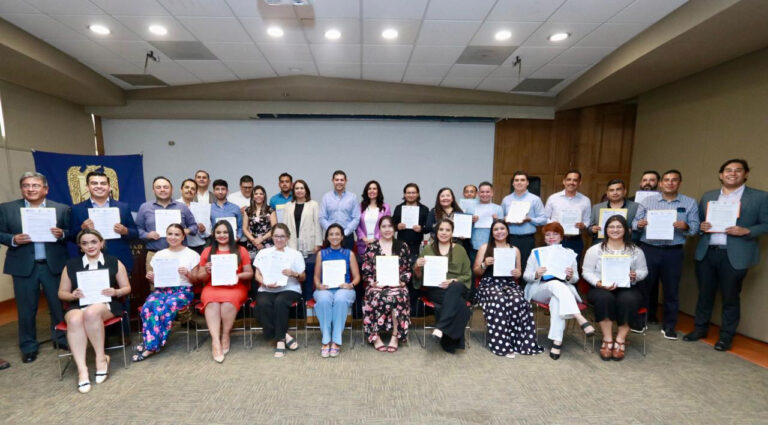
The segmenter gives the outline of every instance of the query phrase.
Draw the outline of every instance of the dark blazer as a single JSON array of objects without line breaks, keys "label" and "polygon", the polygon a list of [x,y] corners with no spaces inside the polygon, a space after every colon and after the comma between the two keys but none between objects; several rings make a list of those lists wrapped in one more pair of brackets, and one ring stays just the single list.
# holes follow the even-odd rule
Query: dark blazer
[{"label": "dark blazer", "polygon": [[[119,239],[111,239],[106,241],[106,252],[113,256],[117,257],[124,265],[129,272],[133,269],[133,256],[130,247],[131,241],[138,238],[138,231],[128,204],[110,199],[110,207],[118,207],[120,214],[120,220],[121,224],[128,228],[128,233]],[[71,217],[70,238],[74,242],[77,235],[81,230],[82,223],[89,218],[88,212],[88,208],[93,207],[92,201],[89,199],[72,207]]]},{"label": "dark blazer", "polygon": [[[30,243],[14,247],[11,245],[13,236],[22,233],[22,227],[20,209],[25,207],[24,199],[0,204],[0,243],[8,247],[5,260],[3,273],[23,278],[31,275],[34,267],[34,244]],[[52,274],[60,274],[68,258],[66,244],[70,230],[70,207],[50,200],[46,200],[46,207],[55,208],[57,221],[56,226],[62,230],[64,234],[58,242],[45,242],[47,264]]]},{"label": "dark blazer", "polygon": [[[741,198],[740,214],[736,224],[749,229],[751,234],[741,237],[727,235],[727,254],[732,267],[739,270],[746,269],[758,263],[760,258],[758,238],[768,231],[768,192],[755,189],[746,186]],[[718,200],[721,189],[705,192],[699,203],[699,212],[701,223],[706,220],[707,202]],[[710,233],[700,232],[701,236],[695,254],[696,260],[702,261],[706,255],[710,240]]]}]

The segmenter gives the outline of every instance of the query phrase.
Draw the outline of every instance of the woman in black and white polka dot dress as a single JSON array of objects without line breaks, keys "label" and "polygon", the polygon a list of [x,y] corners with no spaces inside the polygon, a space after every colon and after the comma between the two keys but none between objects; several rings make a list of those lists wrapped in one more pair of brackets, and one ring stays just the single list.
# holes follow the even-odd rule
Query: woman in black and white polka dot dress
[{"label": "woman in black and white polka dot dress", "polygon": [[[482,307],[488,330],[488,347],[496,355],[514,358],[515,353],[526,355],[540,354],[544,349],[537,345],[532,309],[529,302],[525,299],[523,291],[515,281],[521,277],[520,250],[507,242],[509,234],[507,226],[502,220],[493,220],[489,242],[479,248],[473,269],[476,275],[482,275],[476,294],[476,302]],[[494,273],[494,266],[496,262],[510,264],[509,270],[498,270]],[[514,255],[514,265],[508,260]]]}]

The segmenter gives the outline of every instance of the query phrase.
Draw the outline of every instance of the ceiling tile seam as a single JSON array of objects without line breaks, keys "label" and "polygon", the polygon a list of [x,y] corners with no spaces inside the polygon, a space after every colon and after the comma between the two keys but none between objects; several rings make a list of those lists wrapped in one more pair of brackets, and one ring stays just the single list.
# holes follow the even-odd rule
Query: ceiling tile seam
[{"label": "ceiling tile seam", "polygon": [[[412,58],[418,44],[418,41],[420,34],[431,0],[428,0],[421,17],[421,20],[419,21],[418,28],[415,35],[412,49],[407,60],[403,75],[400,80],[400,83],[404,83],[404,79],[408,69],[410,67]],[[364,1],[361,0],[361,10],[364,6]]]},{"label": "ceiling tile seam", "polygon": [[[469,40],[469,42],[465,48],[469,47],[469,43],[475,38],[480,31],[484,23],[488,22],[488,18],[493,10],[497,5],[499,0],[496,0],[493,5],[488,11],[478,27]],[[490,72],[477,83],[473,88],[473,90],[477,90],[477,89],[491,73],[495,72],[501,65],[498,65],[494,70]],[[456,63],[455,61],[451,66],[446,74],[446,76],[450,73]]]},{"label": "ceiling tile seam", "polygon": [[[263,57],[267,64],[272,70],[276,76],[279,76],[277,69],[273,66],[271,62],[267,56],[261,49],[258,44],[254,39],[252,35],[245,27],[239,17],[234,11],[228,1],[224,1],[227,7],[233,15],[242,29],[251,41],[258,52]],[[220,62],[228,69],[232,72],[234,76],[238,78],[239,81],[243,79],[227,65],[226,61],[222,60],[219,57]]]},{"label": "ceiling tile seam", "polygon": [[[158,1],[157,0],[157,4],[165,10],[175,21],[197,41],[202,43],[193,32],[189,30],[183,22],[179,20],[177,16],[170,11],[162,2]],[[192,72],[181,64],[177,63],[177,61],[168,57],[174,64],[182,69],[201,83],[204,81],[201,78]]]},{"label": "ceiling tile seam", "polygon": [[[304,27],[300,19],[296,14],[294,9],[291,10],[294,11],[294,18],[298,24],[301,29],[301,33],[304,39],[307,49],[308,50],[317,74],[317,75],[322,77],[320,72],[320,68],[316,59],[312,47],[311,49],[312,44],[311,44]],[[361,70],[360,74],[362,74],[362,64],[361,66]],[[304,72],[303,68],[301,72]],[[361,61],[362,63],[362,56]]]}]

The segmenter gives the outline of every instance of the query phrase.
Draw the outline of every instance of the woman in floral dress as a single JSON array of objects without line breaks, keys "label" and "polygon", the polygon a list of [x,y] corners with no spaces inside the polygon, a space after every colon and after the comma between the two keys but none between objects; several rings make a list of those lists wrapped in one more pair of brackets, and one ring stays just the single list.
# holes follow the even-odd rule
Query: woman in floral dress
[{"label": "woman in floral dress", "polygon": [[268,205],[266,191],[261,185],[256,185],[253,190],[250,206],[245,211],[243,218],[243,233],[247,240],[247,249],[251,258],[254,259],[257,253],[262,249],[272,247],[273,243],[271,237],[272,229],[277,222],[276,212]]}]

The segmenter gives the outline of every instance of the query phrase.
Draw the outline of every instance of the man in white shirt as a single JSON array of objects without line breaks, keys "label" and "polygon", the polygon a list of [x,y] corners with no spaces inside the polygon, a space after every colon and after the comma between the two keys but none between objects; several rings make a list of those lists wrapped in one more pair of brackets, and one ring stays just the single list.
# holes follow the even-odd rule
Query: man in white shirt
[{"label": "man in white shirt", "polygon": [[[582,175],[580,171],[573,169],[567,172],[563,181],[564,190],[551,195],[547,200],[545,207],[545,212],[549,222],[559,222],[564,228],[566,235],[562,243],[563,246],[571,249],[578,254],[580,262],[584,246],[581,233],[585,230],[591,219],[591,203],[588,197],[578,192],[581,183]],[[573,215],[577,213],[580,221],[575,222],[572,227],[563,225],[562,219],[564,214]]]},{"label": "man in white shirt", "polygon": [[239,186],[240,190],[237,192],[232,192],[227,196],[227,200],[241,208],[241,211],[250,206],[250,203],[254,186],[254,181],[252,177],[248,175],[243,175],[240,179]]}]

